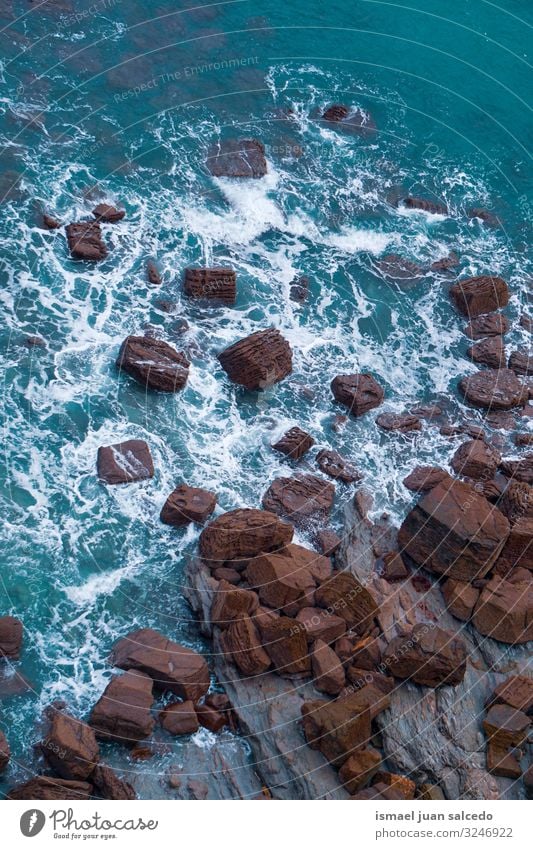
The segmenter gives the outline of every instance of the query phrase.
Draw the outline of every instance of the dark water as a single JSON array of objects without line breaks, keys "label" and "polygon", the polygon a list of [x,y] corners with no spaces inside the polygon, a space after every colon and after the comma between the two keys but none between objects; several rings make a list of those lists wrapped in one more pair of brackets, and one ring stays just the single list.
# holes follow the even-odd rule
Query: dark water
[{"label": "dark water", "polygon": [[[477,0],[302,2],[146,3],[1,0],[0,196],[2,200],[0,283],[3,317],[0,332],[3,362],[1,514],[3,520],[0,611],[22,617],[26,642],[19,670],[31,680],[31,690],[2,702],[0,720],[14,752],[9,782],[25,777],[42,707],[59,697],[83,717],[110,678],[106,658],[114,639],[139,625],[153,626],[189,645],[201,647],[181,592],[182,559],[194,547],[199,530],[174,531],[157,519],[165,497],[181,480],[219,493],[219,511],[257,504],[270,481],[288,468],[268,447],[283,430],[296,423],[313,433],[319,447],[335,447],[361,467],[377,507],[399,518],[411,498],[400,481],[417,462],[447,463],[456,446],[428,427],[412,441],[382,436],[369,415],[335,434],[329,382],[339,372],[372,370],[386,388],[386,410],[402,410],[410,404],[449,397],[452,418],[462,411],[454,390],[460,376],[474,369],[464,355],[467,342],[448,303],[446,279],[431,273],[407,289],[390,284],[378,269],[379,257],[392,252],[425,266],[455,250],[461,260],[460,274],[499,273],[514,292],[509,314],[516,320],[528,299],[531,268],[527,250],[531,217],[528,94],[532,86],[528,53],[532,5],[516,0],[496,4]],[[188,320],[192,368],[186,391],[172,397],[145,393],[113,366],[123,336],[151,324],[175,344],[181,318]],[[270,323],[280,327],[294,348],[294,375],[262,396],[247,394],[228,384],[214,355],[229,343]],[[100,198],[125,205],[127,216],[121,224],[105,227],[110,256],[93,268],[70,260],[63,235],[39,228],[43,208],[67,222],[86,216]],[[148,483],[105,489],[95,479],[96,449],[129,437],[146,438],[154,456],[157,475]],[[208,144],[234,135],[259,137],[266,146],[270,174],[262,180],[238,182],[212,179],[204,165]],[[186,265],[214,263],[236,267],[240,291],[235,309],[197,310],[181,298],[180,277]],[[344,102],[372,113],[379,132],[364,138],[327,129],[313,118],[331,102]],[[447,202],[448,217],[404,212],[390,202],[408,192]],[[289,299],[290,280],[303,272],[311,277],[310,302],[300,308]],[[492,209],[503,225],[493,230],[464,214],[472,205]],[[157,258],[165,283],[156,291],[145,283],[146,258]],[[137,772],[164,770],[166,762],[131,765],[123,752],[107,756]],[[47,349],[27,349],[24,339],[36,333],[47,340]],[[351,491],[338,487],[334,526]],[[510,349],[525,341],[518,326],[508,336]],[[214,738],[202,730],[197,745],[211,746]],[[171,315],[160,308],[161,298],[176,304]],[[176,758],[181,744],[167,739]]]}]

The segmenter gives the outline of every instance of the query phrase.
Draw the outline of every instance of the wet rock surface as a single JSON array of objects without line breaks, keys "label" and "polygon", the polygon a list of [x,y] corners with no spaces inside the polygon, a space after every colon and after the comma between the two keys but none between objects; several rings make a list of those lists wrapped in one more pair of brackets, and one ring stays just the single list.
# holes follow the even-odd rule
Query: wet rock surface
[{"label": "wet rock surface", "polygon": [[507,284],[501,277],[485,275],[484,276],[474,277],[462,280],[452,286],[450,290],[450,295],[457,309],[464,315],[471,319],[475,318],[483,314],[492,312],[506,306],[510,296]]},{"label": "wet rock surface", "polygon": [[218,356],[221,366],[228,375],[232,382],[239,384],[252,391],[266,388],[278,382],[292,372],[292,352],[289,344],[275,327],[252,334],[244,339],[240,340],[224,350]]},{"label": "wet rock surface", "polygon": [[184,276],[184,292],[190,298],[207,300],[231,305],[235,303],[237,291],[236,284],[236,274],[234,270],[227,268],[186,268]]},{"label": "wet rock surface", "polygon": [[108,254],[107,248],[103,240],[100,225],[96,222],[82,222],[69,224],[66,228],[66,232],[69,250],[73,258],[78,259],[92,261],[98,261],[104,259]]},{"label": "wet rock surface", "polygon": [[264,146],[260,141],[253,139],[243,139],[241,140],[231,140],[223,141],[211,146],[208,153],[207,166],[211,174],[216,177],[247,178],[261,178],[267,173],[267,165]]},{"label": "wet rock surface", "polygon": [[149,447],[144,440],[129,440],[124,442],[109,446],[102,446],[98,449],[97,460],[97,473],[100,480],[108,484],[113,485],[136,482],[152,478],[154,474],[153,462]]},{"label": "wet rock surface", "polygon": [[286,518],[292,522],[300,525],[313,521],[323,521],[328,518],[335,496],[335,489],[334,485],[317,476],[300,474],[291,478],[278,478],[273,481],[263,497],[262,504],[265,509]]},{"label": "wet rock surface", "polygon": [[338,375],[332,380],[331,387],[335,400],[345,406],[353,416],[357,417],[363,415],[373,408],[380,406],[384,398],[384,391],[371,374],[352,374],[350,375]]}]

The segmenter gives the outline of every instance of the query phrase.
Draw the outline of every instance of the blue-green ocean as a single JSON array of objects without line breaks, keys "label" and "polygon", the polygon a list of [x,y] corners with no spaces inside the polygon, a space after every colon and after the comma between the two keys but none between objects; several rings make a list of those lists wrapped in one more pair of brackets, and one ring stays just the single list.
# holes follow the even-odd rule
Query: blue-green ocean
[{"label": "blue-green ocean", "polygon": [[[462,410],[456,387],[459,377],[476,369],[465,356],[464,324],[448,303],[447,277],[429,272],[414,285],[398,286],[384,277],[378,260],[391,252],[426,267],[454,251],[461,260],[456,274],[500,273],[512,287],[510,349],[525,343],[525,330],[517,324],[530,292],[531,167],[528,149],[532,4],[526,0],[332,0],[233,0],[202,4],[201,0],[1,0],[0,125],[2,429],[0,615],[15,614],[24,622],[24,649],[16,670],[30,685],[16,695],[8,668],[0,685],[0,724],[14,753],[0,791],[32,774],[41,712],[53,699],[64,699],[76,716],[85,717],[112,674],[106,659],[114,639],[139,626],[153,626],[179,641],[205,650],[182,594],[182,565],[198,538],[197,526],[180,531],[161,524],[158,514],[167,495],[181,481],[217,492],[219,513],[240,506],[258,506],[270,481],[291,467],[269,444],[294,423],[313,434],[318,447],[333,447],[360,467],[377,509],[399,520],[412,500],[401,481],[416,464],[447,464],[457,445],[428,426],[411,439],[382,434],[371,415],[352,421],[339,433],[331,427],[337,409],[328,387],[335,374],[370,370],[387,389],[384,410],[399,411],[423,402],[441,401],[456,419]],[[280,328],[294,349],[294,375],[259,396],[228,383],[215,355],[230,343],[269,324]],[[113,366],[122,339],[148,327],[192,356],[187,389],[173,396],[146,392]],[[95,265],[74,262],[68,254],[64,232],[42,229],[43,209],[66,223],[88,217],[95,203],[103,200],[125,206],[125,220],[104,227],[110,255]],[[95,477],[96,448],[133,437],[149,442],[157,471],[152,481],[106,489]],[[208,148],[216,139],[256,137],[265,144],[269,173],[259,180],[214,179],[204,166]],[[236,307],[194,307],[181,296],[182,269],[197,265],[232,265],[239,275]],[[370,137],[342,132],[315,119],[330,103],[344,103],[372,114],[378,132]],[[106,758],[134,774],[159,775],[180,758],[180,741],[168,737],[169,754],[138,764],[110,746]],[[447,203],[448,217],[401,209],[394,201],[407,193]],[[300,306],[289,298],[290,282],[302,273],[311,279],[308,302]],[[494,229],[465,214],[472,207],[490,208],[502,223]],[[332,527],[341,530],[342,507],[354,490],[338,484]],[[164,279],[160,288],[147,285],[145,266],[149,257],[156,259]],[[165,785],[155,780],[142,794],[166,795]],[[215,737],[205,730],[198,733],[198,747],[212,746]],[[28,335],[44,338],[46,348],[26,346]],[[190,326],[184,337],[178,334],[184,318]]]}]

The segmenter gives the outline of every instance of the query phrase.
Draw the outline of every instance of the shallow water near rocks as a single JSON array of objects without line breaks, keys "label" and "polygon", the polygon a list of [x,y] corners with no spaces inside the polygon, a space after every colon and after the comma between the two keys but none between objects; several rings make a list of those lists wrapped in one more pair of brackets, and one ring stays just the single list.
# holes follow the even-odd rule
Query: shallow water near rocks
[{"label": "shallow water near rocks", "polygon": [[[295,468],[269,446],[293,424],[313,434],[317,448],[334,448],[356,464],[374,498],[374,508],[399,522],[413,498],[401,482],[415,464],[446,466],[458,444],[430,426],[407,438],[379,431],[372,412],[336,433],[330,383],[335,374],[370,370],[386,389],[385,412],[438,401],[449,419],[483,421],[479,413],[463,407],[456,391],[458,379],[476,369],[463,354],[470,343],[460,332],[465,322],[450,306],[446,290],[455,277],[428,273],[407,287],[390,282],[379,268],[380,257],[393,253],[426,267],[454,251],[460,258],[459,274],[497,273],[511,288],[509,351],[529,341],[517,319],[528,306],[532,271],[527,249],[531,216],[527,143],[527,8],[517,0],[494,4],[435,0],[390,4],[369,0],[317,3],[236,0],[188,10],[186,3],[56,2],[1,2],[0,196],[3,222],[0,266],[3,458],[1,479],[2,541],[0,613],[18,615],[25,625],[25,646],[17,670],[31,683],[28,690],[1,700],[0,722],[12,745],[13,763],[0,788],[28,776],[42,710],[54,698],[64,699],[78,716],[85,716],[112,674],[106,659],[115,639],[138,626],[155,627],[184,644],[206,651],[182,593],[182,564],[195,547],[199,529],[169,529],[158,518],[168,492],[183,481],[218,493],[218,512],[258,504],[272,479]],[[271,323],[280,329],[294,349],[294,375],[259,396],[230,385],[215,357],[222,348]],[[149,394],[113,367],[120,342],[148,325],[192,357],[189,382],[178,395]],[[100,200],[125,205],[126,219],[103,228],[110,255],[94,267],[70,260],[63,232],[40,229],[42,209],[67,223],[85,217]],[[204,164],[210,143],[237,135],[258,138],[265,143],[269,172],[262,180],[234,181],[211,178]],[[148,441],[157,471],[150,482],[105,488],[94,475],[97,448],[133,437]],[[193,264],[229,265],[237,270],[238,298],[234,308],[193,306],[181,294],[181,271]],[[140,796],[173,795],[160,776],[180,762],[181,741],[166,737],[167,753],[142,763],[109,746],[106,760],[139,775]],[[379,131],[364,137],[322,125],[313,118],[336,101],[371,112]],[[449,217],[397,209],[393,201],[408,192],[448,204]],[[310,276],[310,299],[300,306],[289,299],[290,282],[301,273]],[[493,230],[465,214],[472,206],[492,209],[503,225]],[[342,507],[354,488],[338,484],[332,526],[341,530]],[[147,285],[145,264],[155,257],[164,279],[160,288]],[[28,335],[43,336],[47,348],[26,348]],[[196,743],[203,748],[216,744],[211,734],[200,732]],[[247,743],[232,739],[240,760],[247,757]],[[316,471],[313,452],[298,468]],[[181,335],[180,320],[186,318],[190,330]]]}]

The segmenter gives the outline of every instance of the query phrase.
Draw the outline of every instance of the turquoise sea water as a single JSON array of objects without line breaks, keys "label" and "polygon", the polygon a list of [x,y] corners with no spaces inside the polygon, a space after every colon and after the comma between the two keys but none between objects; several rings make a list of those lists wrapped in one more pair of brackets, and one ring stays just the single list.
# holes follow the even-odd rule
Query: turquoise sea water
[{"label": "turquoise sea water", "polygon": [[[528,246],[531,217],[529,130],[531,4],[521,0],[411,0],[397,3],[357,0],[330,3],[233,0],[216,4],[106,0],[32,2],[1,0],[0,124],[2,429],[0,613],[20,616],[26,628],[20,671],[31,681],[30,691],[1,701],[0,722],[13,748],[13,763],[0,789],[27,776],[43,707],[55,698],[65,699],[78,716],[84,716],[111,676],[106,658],[114,639],[139,625],[155,627],[189,645],[203,648],[181,591],[182,564],[197,541],[198,528],[176,531],[159,523],[159,511],[168,493],[182,480],[219,493],[219,511],[258,504],[270,481],[290,468],[269,446],[281,432],[296,423],[312,433],[319,447],[336,447],[363,471],[377,508],[399,519],[412,499],[400,482],[416,463],[447,463],[456,446],[429,427],[410,441],[381,434],[372,415],[351,422],[340,435],[330,427],[336,412],[328,385],[336,373],[371,370],[386,387],[386,411],[443,398],[453,419],[462,413],[455,387],[460,376],[475,369],[463,356],[468,343],[447,298],[447,279],[430,273],[414,286],[399,288],[382,277],[378,259],[392,252],[426,266],[454,250],[461,259],[458,274],[500,273],[514,292],[509,313],[515,320],[527,307],[532,272]],[[214,355],[226,345],[271,323],[280,328],[294,348],[294,375],[259,397],[229,385]],[[151,324],[170,342],[187,346],[193,362],[187,389],[174,397],[147,393],[113,368],[121,340]],[[43,208],[67,222],[85,217],[99,199],[124,204],[128,216],[119,224],[104,227],[110,251],[106,261],[90,267],[70,260],[62,231],[49,233],[39,227]],[[145,438],[151,446],[157,473],[151,482],[105,489],[95,478],[97,446],[133,437]],[[204,165],[208,146],[218,138],[256,136],[265,143],[270,172],[263,180],[238,182],[211,178]],[[215,263],[237,269],[239,293],[236,308],[197,308],[181,298],[181,274],[186,265]],[[378,133],[366,139],[325,127],[314,119],[331,102],[344,102],[370,112]],[[447,202],[450,216],[429,216],[396,208],[394,200],[407,192]],[[301,307],[289,299],[289,283],[299,273],[311,277],[310,301]],[[493,230],[464,214],[472,205],[492,209],[503,225]],[[156,258],[165,280],[158,289],[146,285],[146,258]],[[163,770],[161,763],[129,764],[124,753],[109,751],[108,757],[137,772]],[[338,486],[333,527],[340,528],[342,507],[352,490]],[[37,333],[47,341],[47,349],[27,349],[24,339]],[[508,342],[509,350],[527,341],[516,321]],[[183,317],[191,327],[184,338],[177,333]],[[160,300],[174,302],[173,313],[161,308]],[[210,745],[209,732],[202,732],[199,744]]]}]

